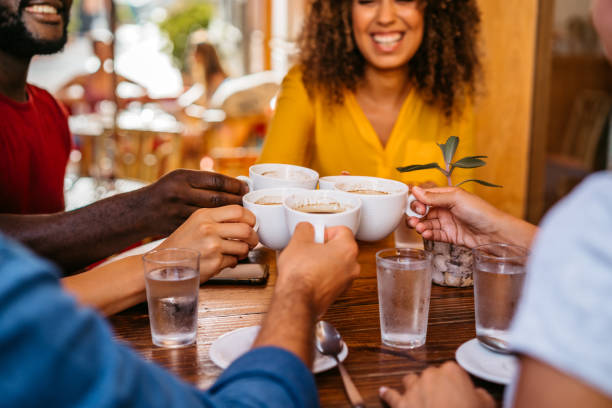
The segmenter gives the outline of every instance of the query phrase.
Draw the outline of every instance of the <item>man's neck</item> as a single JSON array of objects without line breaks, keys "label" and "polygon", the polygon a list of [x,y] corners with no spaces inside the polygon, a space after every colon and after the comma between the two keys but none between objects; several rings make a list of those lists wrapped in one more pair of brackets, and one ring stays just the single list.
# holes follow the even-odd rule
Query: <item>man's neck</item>
[{"label": "man's neck", "polygon": [[364,76],[364,80],[358,88],[358,91],[366,94],[369,99],[383,103],[392,103],[401,105],[408,94],[412,86],[410,79],[405,68],[390,70],[380,70],[370,66],[366,66]]},{"label": "man's neck", "polygon": [[17,57],[0,50],[0,93],[18,102],[27,102],[26,82],[31,58],[23,58]]}]

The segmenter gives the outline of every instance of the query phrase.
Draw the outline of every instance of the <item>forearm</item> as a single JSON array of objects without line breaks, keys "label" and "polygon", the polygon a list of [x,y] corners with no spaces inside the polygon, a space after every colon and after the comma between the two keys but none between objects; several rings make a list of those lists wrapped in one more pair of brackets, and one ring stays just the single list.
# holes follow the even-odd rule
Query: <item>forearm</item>
[{"label": "forearm", "polygon": [[140,191],[115,196],[73,211],[42,215],[14,215],[4,214],[0,215],[0,229],[6,234],[20,241],[42,256],[54,261],[66,272],[72,272],[117,252],[137,241],[152,234],[153,230],[148,219],[144,196]]},{"label": "forearm", "polygon": [[98,309],[101,313],[107,316],[114,314],[142,302],[146,299],[144,276],[141,256],[132,256],[91,270],[86,272],[61,279],[64,288],[75,296],[80,304]]},{"label": "forearm", "polygon": [[539,360],[524,355],[521,356],[520,375],[517,380],[516,390],[513,399],[513,406],[517,408],[528,407],[544,407],[567,408],[579,406],[594,408],[609,408],[612,403],[612,398],[605,395],[602,391],[586,381],[575,377]]},{"label": "forearm", "polygon": [[524,247],[525,248],[530,248],[538,230],[538,227],[523,220],[504,213],[499,217],[498,228],[497,232],[491,241],[494,242],[503,242]]},{"label": "forearm", "polygon": [[308,367],[312,367],[314,346],[314,328],[316,316],[309,297],[298,289],[294,290],[288,289],[275,292],[268,313],[265,318],[258,336],[252,347],[272,346],[279,347],[291,352],[301,359]]}]

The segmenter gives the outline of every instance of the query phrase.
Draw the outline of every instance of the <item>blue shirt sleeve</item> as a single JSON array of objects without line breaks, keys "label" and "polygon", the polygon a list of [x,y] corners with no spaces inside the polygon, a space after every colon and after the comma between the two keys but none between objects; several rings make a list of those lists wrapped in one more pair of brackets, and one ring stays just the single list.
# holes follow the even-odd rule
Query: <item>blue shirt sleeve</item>
[{"label": "blue shirt sleeve", "polygon": [[307,407],[318,406],[318,398],[313,376],[307,368],[296,356],[282,349],[269,347],[253,350],[239,359],[227,369],[208,392],[201,391],[181,381],[160,367],[145,361],[128,347],[113,340],[111,331],[106,321],[91,309],[79,307],[73,298],[62,290],[54,267],[0,235],[0,371],[3,377],[0,381],[0,406],[39,407],[160,407]]},{"label": "blue shirt sleeve", "polygon": [[263,348],[255,349],[241,357],[228,367],[213,386],[208,391],[209,398],[219,407],[237,407],[241,406],[256,407],[319,407],[318,395],[313,376],[300,359],[291,353],[279,348],[265,347]]},{"label": "blue shirt sleeve", "polygon": [[536,239],[529,262],[523,294],[511,328],[512,344],[516,351],[542,361],[612,397],[612,382],[609,377],[612,372],[612,172],[603,172],[590,177],[548,214]]}]

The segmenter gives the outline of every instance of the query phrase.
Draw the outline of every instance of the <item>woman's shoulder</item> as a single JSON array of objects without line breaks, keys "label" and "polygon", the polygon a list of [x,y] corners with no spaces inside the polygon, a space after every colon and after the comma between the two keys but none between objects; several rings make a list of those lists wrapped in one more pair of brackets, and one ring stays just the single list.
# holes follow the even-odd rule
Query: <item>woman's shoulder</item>
[{"label": "woman's shoulder", "polygon": [[298,64],[291,67],[283,79],[282,84],[283,87],[288,86],[295,87],[300,89],[306,92],[306,88],[303,81],[303,77],[304,67]]},{"label": "woman's shoulder", "polygon": [[299,78],[301,81],[303,74],[304,70],[304,66],[303,65],[298,63],[298,64],[293,65],[289,70],[286,76],[287,77]]},{"label": "woman's shoulder", "polygon": [[283,99],[287,98],[292,100],[295,102],[299,101],[310,104],[313,104],[316,96],[308,92],[308,91],[303,81],[303,75],[304,69],[302,65],[295,65],[290,69],[282,80],[281,91],[279,98]]}]

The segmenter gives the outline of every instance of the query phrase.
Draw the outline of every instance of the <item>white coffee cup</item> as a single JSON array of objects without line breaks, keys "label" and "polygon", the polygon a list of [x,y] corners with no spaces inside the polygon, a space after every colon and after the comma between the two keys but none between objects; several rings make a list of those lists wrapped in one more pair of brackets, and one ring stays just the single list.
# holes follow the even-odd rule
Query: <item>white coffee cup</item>
[{"label": "white coffee cup", "polygon": [[[325,228],[342,225],[348,227],[355,234],[359,227],[360,220],[361,200],[357,197],[340,191],[326,190],[312,190],[295,193],[286,197],[283,203],[288,229],[291,235],[292,235],[297,225],[301,222],[309,222],[315,227],[315,242],[320,243],[324,243]],[[340,211],[333,213],[322,213],[304,212],[306,208],[311,208],[316,207],[323,210],[327,209]]]},{"label": "white coffee cup", "polygon": [[251,166],[249,169],[249,177],[239,176],[237,178],[247,183],[250,191],[255,191],[268,188],[295,188],[314,189],[317,184],[319,175],[316,171],[304,167],[286,164],[265,163]]},{"label": "white coffee cup", "polygon": [[355,176],[348,180],[343,180],[335,183],[335,190],[357,196],[362,200],[361,220],[359,229],[356,235],[357,239],[371,242],[383,239],[396,229],[401,221],[404,213],[410,216],[422,217],[423,215],[415,213],[409,206],[417,199],[412,195],[408,193],[408,186],[401,182],[393,180],[373,177],[361,177]]},{"label": "white coffee cup", "polygon": [[297,188],[272,188],[253,191],[243,196],[243,205],[256,216],[258,228],[257,232],[262,245],[274,250],[281,250],[286,247],[290,239],[290,234],[287,226],[283,201],[289,195],[309,190]]}]

